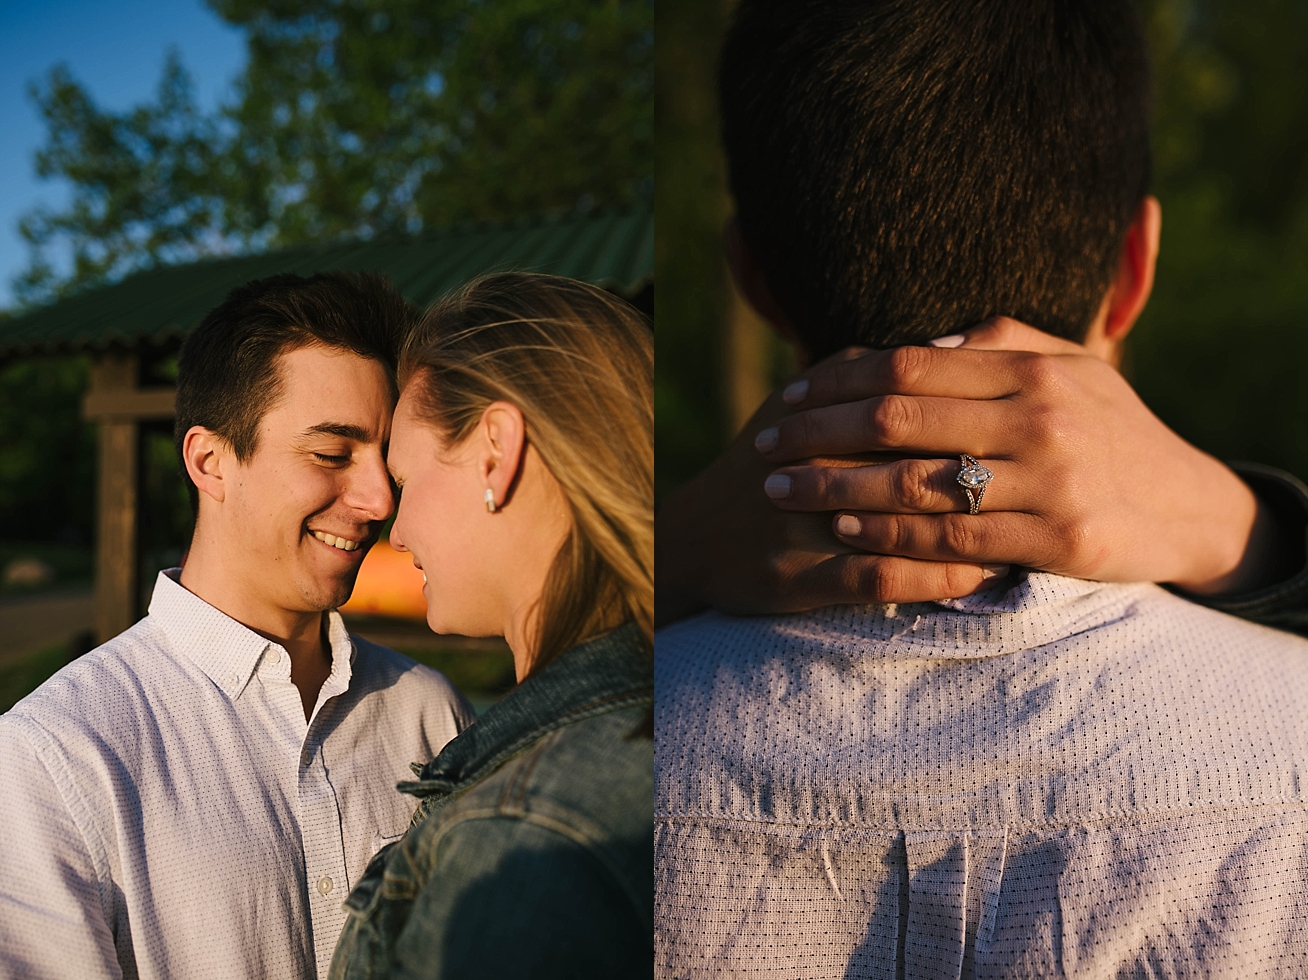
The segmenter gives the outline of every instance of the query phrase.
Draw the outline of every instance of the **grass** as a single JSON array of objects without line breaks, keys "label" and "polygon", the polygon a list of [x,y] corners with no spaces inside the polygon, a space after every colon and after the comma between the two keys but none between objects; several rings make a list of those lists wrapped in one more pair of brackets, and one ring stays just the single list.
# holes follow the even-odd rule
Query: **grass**
[{"label": "grass", "polygon": [[400,652],[443,673],[473,704],[479,714],[516,684],[512,654],[506,650],[477,651],[431,647],[415,648],[397,648]]},{"label": "grass", "polygon": [[0,667],[0,713],[5,712],[61,668],[68,662],[69,650],[68,643],[62,642],[42,649],[16,662]]}]

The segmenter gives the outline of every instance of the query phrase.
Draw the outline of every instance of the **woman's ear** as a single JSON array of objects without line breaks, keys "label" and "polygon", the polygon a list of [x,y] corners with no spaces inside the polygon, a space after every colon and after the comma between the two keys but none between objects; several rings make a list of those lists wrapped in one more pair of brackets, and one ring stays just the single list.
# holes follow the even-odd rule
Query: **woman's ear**
[{"label": "woman's ear", "polygon": [[225,499],[225,487],[223,475],[224,464],[231,453],[223,440],[210,430],[201,426],[193,426],[187,432],[183,440],[182,459],[187,472],[199,492],[220,503]]},{"label": "woman's ear", "polygon": [[497,401],[490,404],[484,412],[478,430],[481,446],[478,461],[479,475],[487,491],[488,510],[498,510],[509,502],[525,458],[525,421],[519,408],[510,402]]}]

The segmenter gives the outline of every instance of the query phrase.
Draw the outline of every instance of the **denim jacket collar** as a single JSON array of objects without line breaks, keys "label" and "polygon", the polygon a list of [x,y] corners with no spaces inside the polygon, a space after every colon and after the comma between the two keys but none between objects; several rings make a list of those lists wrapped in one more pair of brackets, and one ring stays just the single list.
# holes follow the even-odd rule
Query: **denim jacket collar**
[{"label": "denim jacket collar", "polygon": [[399,783],[399,791],[422,797],[451,793],[482,778],[515,754],[553,730],[591,716],[653,699],[652,661],[642,647],[637,625],[628,623],[597,639],[570,649],[497,702],[474,725],[446,745],[442,752],[418,771],[418,781]]}]

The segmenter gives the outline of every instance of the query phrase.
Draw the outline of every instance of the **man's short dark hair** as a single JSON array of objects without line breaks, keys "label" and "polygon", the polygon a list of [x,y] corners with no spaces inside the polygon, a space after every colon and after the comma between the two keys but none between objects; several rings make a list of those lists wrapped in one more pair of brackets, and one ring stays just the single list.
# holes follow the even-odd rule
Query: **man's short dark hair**
[{"label": "man's short dark hair", "polygon": [[1126,231],[1149,185],[1150,82],[1145,42],[1130,0],[741,0],[722,55],[719,79],[723,138],[742,232],[772,292],[812,355],[818,358],[854,342],[881,347],[926,341],[1003,313],[1070,340],[1082,341],[1112,280]]},{"label": "man's short dark hair", "polygon": [[[415,312],[386,277],[376,273],[331,272],[305,277],[287,273],[253,281],[233,289],[185,340],[179,354],[174,437],[180,459],[186,431],[196,425],[209,429],[229,445],[238,460],[248,461],[257,449],[259,424],[283,392],[275,361],[279,355],[313,344],[348,351],[385,365],[393,387],[398,350],[415,320]],[[182,470],[194,507],[199,497],[183,463]]]}]

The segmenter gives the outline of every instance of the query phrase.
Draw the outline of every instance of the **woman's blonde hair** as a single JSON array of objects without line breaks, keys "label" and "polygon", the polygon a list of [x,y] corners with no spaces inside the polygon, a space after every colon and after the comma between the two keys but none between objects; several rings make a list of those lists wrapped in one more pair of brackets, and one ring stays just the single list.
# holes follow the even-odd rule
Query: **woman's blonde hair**
[{"label": "woman's blonde hair", "polygon": [[416,397],[417,411],[452,447],[470,436],[491,402],[503,400],[516,405],[525,419],[526,438],[560,486],[570,506],[573,527],[555,559],[535,614],[534,672],[577,643],[633,619],[652,650],[654,531],[653,504],[653,334],[648,320],[632,306],[599,288],[567,278],[523,273],[497,273],[479,278],[431,306],[401,352],[399,386]]}]

